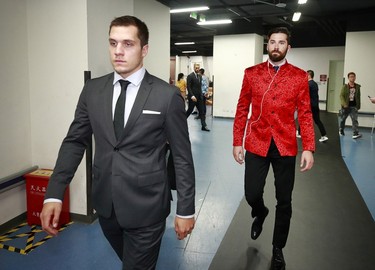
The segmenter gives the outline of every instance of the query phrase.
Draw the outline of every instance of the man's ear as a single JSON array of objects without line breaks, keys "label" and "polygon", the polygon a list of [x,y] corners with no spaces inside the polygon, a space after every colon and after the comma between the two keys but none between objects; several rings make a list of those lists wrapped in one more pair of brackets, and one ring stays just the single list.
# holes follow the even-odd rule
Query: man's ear
[{"label": "man's ear", "polygon": [[149,45],[147,44],[143,46],[142,51],[142,56],[145,57],[148,53]]}]

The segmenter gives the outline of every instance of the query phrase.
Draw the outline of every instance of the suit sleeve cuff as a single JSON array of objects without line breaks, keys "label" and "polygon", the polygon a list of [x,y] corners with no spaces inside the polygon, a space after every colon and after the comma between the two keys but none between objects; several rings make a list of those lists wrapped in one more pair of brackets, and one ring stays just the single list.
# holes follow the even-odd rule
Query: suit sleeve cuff
[{"label": "suit sleeve cuff", "polygon": [[186,216],[178,215],[176,214],[177,217],[184,219],[189,219],[194,217],[196,215],[193,215],[195,214]]},{"label": "suit sleeve cuff", "polygon": [[60,199],[50,198],[49,199],[45,199],[43,203],[43,204],[53,202],[63,203],[62,202]]}]

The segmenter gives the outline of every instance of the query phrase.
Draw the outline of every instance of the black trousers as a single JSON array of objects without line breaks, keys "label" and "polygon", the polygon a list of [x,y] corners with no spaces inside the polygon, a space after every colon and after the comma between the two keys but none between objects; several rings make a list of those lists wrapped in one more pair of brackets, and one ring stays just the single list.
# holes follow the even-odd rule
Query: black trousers
[{"label": "black trousers", "polygon": [[205,116],[206,118],[203,106],[203,100],[201,99],[197,99],[197,100],[195,103],[193,100],[189,99],[188,102],[188,108],[186,112],[186,118],[187,116],[188,118],[193,111],[195,106],[196,107],[197,107],[200,119],[201,119],[201,122],[202,128],[208,126],[206,125]]},{"label": "black trousers", "polygon": [[[321,134],[321,136],[326,136],[327,134],[324,126],[320,119],[320,111],[319,106],[311,106],[311,109],[314,122],[318,127]],[[300,129],[300,127],[298,127],[298,133],[301,134]]]},{"label": "black trousers", "polygon": [[252,210],[251,215],[254,217],[265,214],[265,206],[263,198],[264,188],[266,182],[266,178],[269,171],[270,163],[272,166],[275,179],[274,183],[277,203],[276,208],[275,222],[273,236],[273,240],[272,244],[280,248],[284,248],[286,244],[289,232],[291,215],[292,215],[292,207],[291,203],[292,199],[292,192],[294,185],[296,156],[281,156],[273,140],[266,157],[262,157],[246,151],[245,158],[245,197]]},{"label": "black trousers", "polygon": [[313,106],[311,107],[313,119],[315,123],[318,127],[321,134],[321,136],[326,136],[327,134],[324,126],[320,119],[320,111],[319,107]]},{"label": "black trousers", "polygon": [[164,221],[148,227],[131,229],[122,228],[118,222],[114,210],[112,210],[111,218],[104,218],[99,215],[99,220],[103,233],[122,262],[123,265],[122,270],[154,270],[156,266],[163,234],[164,234],[166,222]]}]

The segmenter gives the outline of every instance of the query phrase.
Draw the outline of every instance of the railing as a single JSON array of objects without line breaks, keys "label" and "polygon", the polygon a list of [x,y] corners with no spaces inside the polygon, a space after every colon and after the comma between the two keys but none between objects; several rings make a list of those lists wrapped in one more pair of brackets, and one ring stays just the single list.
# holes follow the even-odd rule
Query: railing
[{"label": "railing", "polygon": [[21,185],[25,183],[25,180],[23,176],[24,175],[38,169],[38,166],[34,166],[29,168],[13,174],[0,179],[0,193],[2,193],[9,190]]}]

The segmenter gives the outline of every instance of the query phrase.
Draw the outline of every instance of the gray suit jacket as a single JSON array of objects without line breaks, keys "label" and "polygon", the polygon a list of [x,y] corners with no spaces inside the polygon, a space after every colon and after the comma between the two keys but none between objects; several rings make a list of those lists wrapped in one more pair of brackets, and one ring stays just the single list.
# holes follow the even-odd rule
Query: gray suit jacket
[{"label": "gray suit jacket", "polygon": [[104,217],[110,217],[113,204],[119,223],[126,228],[134,228],[148,226],[164,220],[170,213],[171,192],[167,177],[166,162],[166,143],[169,142],[173,154],[178,195],[177,202],[177,215],[192,215],[195,211],[194,199],[195,195],[195,175],[184,105],[184,101],[177,87],[170,85],[146,72],[122,136],[117,141],[114,132],[112,117],[113,73],[88,81],[82,91],[76,110],[74,119],[60,149],[54,172],[50,179],[45,198],[63,198],[64,191],[72,179],[77,168],[81,161],[89,138],[94,134],[95,148],[95,155],[93,169],[93,204],[98,214]]}]

